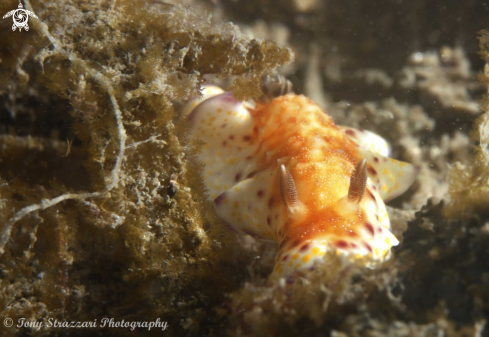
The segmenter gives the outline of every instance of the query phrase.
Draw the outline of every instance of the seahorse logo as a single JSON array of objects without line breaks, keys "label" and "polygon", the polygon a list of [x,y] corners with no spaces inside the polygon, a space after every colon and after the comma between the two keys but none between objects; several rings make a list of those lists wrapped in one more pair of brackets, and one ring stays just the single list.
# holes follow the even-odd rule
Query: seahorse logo
[{"label": "seahorse logo", "polygon": [[10,11],[5,15],[3,16],[3,20],[4,19],[11,16],[13,17],[13,23],[12,30],[14,31],[18,28],[19,28],[19,32],[24,28],[27,32],[29,29],[28,21],[29,15],[30,15],[36,18],[38,18],[36,14],[35,14],[31,11],[23,9],[23,4],[19,2],[18,9]]}]

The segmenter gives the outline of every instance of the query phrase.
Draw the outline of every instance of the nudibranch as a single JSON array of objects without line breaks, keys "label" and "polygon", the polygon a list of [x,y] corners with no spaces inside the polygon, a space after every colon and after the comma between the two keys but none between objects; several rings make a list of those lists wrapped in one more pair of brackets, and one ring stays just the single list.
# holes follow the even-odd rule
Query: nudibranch
[{"label": "nudibranch", "polygon": [[307,271],[331,249],[350,259],[363,258],[370,264],[389,258],[391,248],[399,242],[391,232],[389,218],[384,202],[404,193],[416,178],[418,169],[414,165],[388,158],[390,147],[383,138],[369,131],[337,126],[319,106],[304,96],[291,93],[289,82],[268,80],[265,84],[265,98],[254,103],[237,101],[232,94],[212,85],[203,86],[202,97],[189,101],[183,112],[191,125],[191,137],[205,143],[198,157],[205,165],[204,179],[218,215],[225,223],[241,232],[257,237],[275,241],[279,244],[273,275],[286,277],[297,271]]}]

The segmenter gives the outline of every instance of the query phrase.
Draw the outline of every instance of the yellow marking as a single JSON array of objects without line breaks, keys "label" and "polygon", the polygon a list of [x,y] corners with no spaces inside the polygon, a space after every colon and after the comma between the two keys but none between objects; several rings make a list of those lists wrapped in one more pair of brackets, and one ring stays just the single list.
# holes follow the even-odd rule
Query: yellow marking
[{"label": "yellow marking", "polygon": [[392,188],[389,188],[388,193],[390,194],[392,192]]},{"label": "yellow marking", "polygon": [[232,158],[228,160],[229,165],[230,164],[234,164],[237,160],[236,158]]},{"label": "yellow marking", "polygon": [[386,168],[384,168],[384,174],[389,175],[389,170]]},{"label": "yellow marking", "polygon": [[374,248],[374,251],[377,256],[381,255],[380,254],[380,252],[378,248]]},{"label": "yellow marking", "polygon": [[210,160],[208,158],[206,161],[207,166],[208,165],[210,164]]},{"label": "yellow marking", "polygon": [[355,256],[358,260],[359,259],[363,256],[359,253],[356,253]]},{"label": "yellow marking", "polygon": [[401,162],[400,165],[402,167],[403,167],[407,164],[405,162]]},{"label": "yellow marking", "polygon": [[319,255],[320,251],[321,250],[317,247],[315,247],[311,250],[314,255]]},{"label": "yellow marking", "polygon": [[287,265],[287,266],[291,267],[293,264],[292,260],[291,262],[290,260]]},{"label": "yellow marking", "polygon": [[204,146],[205,149],[209,148],[209,144],[206,143]]},{"label": "yellow marking", "polygon": [[232,113],[233,112],[230,111],[226,112],[226,114],[230,116]]},{"label": "yellow marking", "polygon": [[395,180],[392,174],[390,177],[391,182],[394,182]]},{"label": "yellow marking", "polygon": [[299,264],[295,265],[294,270],[298,270],[301,266],[300,262]]},{"label": "yellow marking", "polygon": [[387,186],[385,184],[382,188],[382,191],[386,192],[385,191],[387,190]]},{"label": "yellow marking", "polygon": [[223,109],[219,108],[217,109],[216,110],[217,114],[218,113],[222,112],[222,110]]},{"label": "yellow marking", "polygon": [[398,175],[400,176],[398,177],[402,177],[403,175],[403,171],[399,171]]},{"label": "yellow marking", "polygon": [[217,191],[218,190],[220,189],[220,186],[216,184],[214,187]]},{"label": "yellow marking", "polygon": [[211,175],[212,173],[211,169],[210,171],[209,169],[207,172],[208,175]]},{"label": "yellow marking", "polygon": [[283,272],[283,267],[279,265],[277,268],[277,272],[280,274],[284,273]]},{"label": "yellow marking", "polygon": [[305,254],[307,255],[303,256],[302,260],[305,264],[306,263],[311,259],[311,255],[309,254]]},{"label": "yellow marking", "polygon": [[233,208],[238,208],[239,206],[239,204],[236,200],[233,205],[235,207]]},{"label": "yellow marking", "polygon": [[399,188],[399,184],[397,181],[394,187],[394,189],[398,189]]},{"label": "yellow marking", "polygon": [[223,190],[227,190],[228,189],[227,185],[223,185]]},{"label": "yellow marking", "polygon": [[235,189],[238,193],[240,191],[240,187],[238,186],[236,186]]},{"label": "yellow marking", "polygon": [[385,243],[390,246],[391,246],[391,242],[389,238],[387,237],[386,236]]},{"label": "yellow marking", "polygon": [[222,152],[220,150],[217,154],[217,156],[221,156],[222,154]]},{"label": "yellow marking", "polygon": [[298,253],[294,253],[296,254],[292,255],[291,259],[292,257],[292,260],[297,260],[298,259],[300,255]]}]

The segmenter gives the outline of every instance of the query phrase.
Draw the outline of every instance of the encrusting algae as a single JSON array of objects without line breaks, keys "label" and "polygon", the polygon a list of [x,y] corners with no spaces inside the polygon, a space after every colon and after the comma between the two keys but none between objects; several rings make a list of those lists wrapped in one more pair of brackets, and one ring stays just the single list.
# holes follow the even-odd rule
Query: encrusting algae
[{"label": "encrusting algae", "polygon": [[[179,136],[188,127],[183,123],[174,123],[173,100],[184,100],[197,93],[204,76],[234,76],[244,97],[255,90],[264,72],[292,61],[293,52],[272,42],[246,39],[233,24],[212,25],[208,16],[201,18],[184,6],[142,1],[70,1],[24,1],[25,7],[38,15],[39,19],[31,18],[29,34],[14,35],[6,25],[2,25],[0,87],[5,99],[16,96],[18,115],[24,111],[19,102],[44,104],[33,110],[38,124],[54,122],[53,115],[67,115],[70,130],[65,145],[41,140],[45,136],[34,127],[26,137],[2,135],[2,163],[0,189],[0,244],[1,258],[0,299],[1,317],[22,318],[46,321],[50,318],[78,321],[106,317],[146,321],[158,318],[169,322],[170,333],[177,335],[197,329],[215,304],[223,301],[224,293],[238,286],[242,272],[235,272],[234,265],[247,256],[236,256],[233,234],[213,224],[217,221],[211,206],[204,198],[204,187],[197,173],[202,169],[189,161],[197,147]],[[1,326],[0,331],[7,334],[83,333],[45,327],[39,331]],[[166,192],[173,174],[180,187],[172,199]],[[2,12],[17,6],[17,1],[3,1],[0,6]],[[51,175],[37,175],[37,164]],[[121,335],[120,331],[103,330],[104,335]],[[208,292],[206,284],[219,285],[214,291]],[[30,166],[26,158],[40,158]]]}]

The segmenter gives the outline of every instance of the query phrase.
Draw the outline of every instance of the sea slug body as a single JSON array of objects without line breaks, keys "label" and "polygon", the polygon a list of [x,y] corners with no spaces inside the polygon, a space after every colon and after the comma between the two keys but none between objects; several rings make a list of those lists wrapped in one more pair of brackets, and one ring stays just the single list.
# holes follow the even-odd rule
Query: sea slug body
[{"label": "sea slug body", "polygon": [[391,247],[399,243],[390,230],[390,223],[384,202],[404,193],[416,178],[418,169],[413,165],[388,158],[390,149],[386,141],[372,132],[337,126],[329,116],[316,104],[302,95],[286,94],[253,104],[236,100],[232,94],[212,85],[203,87],[203,97],[189,102],[183,111],[192,125],[191,138],[205,142],[204,147],[198,158],[205,164],[204,179],[218,215],[226,223],[239,231],[258,237],[276,241],[279,245],[273,275],[286,276],[298,271],[307,271],[331,249],[348,258],[365,257],[373,263],[389,258]]}]

